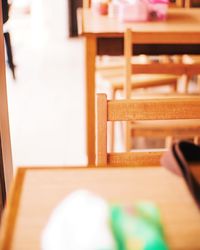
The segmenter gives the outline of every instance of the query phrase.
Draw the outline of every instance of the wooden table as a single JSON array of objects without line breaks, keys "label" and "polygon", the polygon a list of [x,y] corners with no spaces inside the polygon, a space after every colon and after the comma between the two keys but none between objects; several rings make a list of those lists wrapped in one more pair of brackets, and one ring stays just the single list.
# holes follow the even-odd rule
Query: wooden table
[{"label": "wooden table", "polygon": [[156,203],[160,210],[164,227],[167,242],[168,242],[170,249],[186,249],[184,250],[200,249],[200,214],[182,179],[174,175],[162,168],[105,168],[53,168],[20,168],[17,174],[12,192],[4,216],[0,236],[0,250],[35,250],[40,249],[40,242],[42,230],[46,224],[50,215],[55,207],[71,192],[78,189],[83,188],[87,189],[101,196],[109,201],[119,202],[125,205],[130,205],[139,200],[150,200]]},{"label": "wooden table", "polygon": [[[168,17],[166,21],[162,22],[129,23],[124,24],[113,18],[114,19],[104,16],[94,15],[90,9],[83,9],[78,12],[79,26],[79,34],[82,34],[85,38],[85,54],[86,76],[86,91],[87,133],[87,142],[88,164],[95,164],[95,59],[96,55],[115,55],[123,53],[123,35],[125,30],[129,27],[135,31],[135,47],[134,51],[137,54],[141,53],[150,54],[171,53],[175,54],[192,53],[200,53],[200,49],[193,46],[187,46],[188,51],[185,51],[185,48],[180,46],[181,45],[200,44],[200,9],[183,9],[169,9]],[[143,46],[144,44],[148,44],[148,46]]]}]

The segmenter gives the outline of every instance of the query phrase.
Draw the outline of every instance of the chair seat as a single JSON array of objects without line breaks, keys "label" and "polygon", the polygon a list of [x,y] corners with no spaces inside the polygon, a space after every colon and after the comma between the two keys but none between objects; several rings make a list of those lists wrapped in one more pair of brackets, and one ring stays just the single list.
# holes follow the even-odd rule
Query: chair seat
[{"label": "chair seat", "polygon": [[[168,85],[177,84],[178,77],[174,75],[153,74],[142,74],[140,75],[133,75],[131,79],[132,83],[132,88],[144,88]],[[109,79],[110,78],[106,79],[112,84],[113,89],[118,90],[122,90],[124,86],[124,82],[125,80],[123,76],[119,76],[117,77],[113,77]]]}]

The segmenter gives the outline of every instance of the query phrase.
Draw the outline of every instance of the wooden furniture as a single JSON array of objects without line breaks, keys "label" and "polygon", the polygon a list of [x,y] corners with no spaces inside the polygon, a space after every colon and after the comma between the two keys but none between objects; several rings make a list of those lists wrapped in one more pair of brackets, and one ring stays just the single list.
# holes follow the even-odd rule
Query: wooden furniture
[{"label": "wooden furniture", "polygon": [[[107,165],[116,166],[160,166],[160,157],[163,151],[137,151],[122,153],[108,153],[107,146],[107,122],[122,121],[135,122],[137,125],[137,121],[162,120],[200,119],[200,98],[187,96],[183,97],[155,98],[147,98],[123,100],[114,100],[108,101],[105,94],[97,94],[97,155],[96,153],[98,167]],[[187,129],[190,133],[190,126],[184,128],[187,135]],[[178,124],[176,124],[175,134],[178,129]],[[195,120],[193,120],[194,124],[195,127]]]},{"label": "wooden furniture", "polygon": [[[1,215],[2,208],[5,202],[6,196],[7,193],[9,189],[13,171],[12,161],[11,148],[10,136],[9,125],[8,111],[7,94],[6,84],[5,67],[4,43],[3,31],[2,14],[2,8],[0,8],[0,213]],[[2,4],[0,0],[0,5]]]},{"label": "wooden furniture", "polygon": [[[122,23],[114,19],[103,16],[93,15],[91,9],[84,9],[79,12],[79,33],[85,37],[85,54],[86,76],[86,97],[87,127],[87,151],[89,164],[95,163],[95,61],[96,55],[123,55],[123,37],[124,31],[129,28],[135,31],[133,52],[137,54],[147,54],[151,53],[155,54],[160,53],[180,54],[198,52],[198,45],[200,42],[200,9],[186,9],[178,8],[176,9],[169,9],[167,20],[165,22],[135,23]],[[165,73],[182,74],[182,73],[194,75],[199,73],[200,69],[199,65],[193,67],[182,65],[181,63],[180,67],[176,67],[172,64],[163,65],[159,66],[156,64],[154,65],[156,72]],[[140,65],[136,65],[134,73],[147,73]],[[192,44],[192,46],[187,46],[188,44]],[[196,43],[197,47],[194,46]],[[181,47],[185,45],[186,47]]]},{"label": "wooden furniture", "polygon": [[200,243],[199,239],[200,231],[200,214],[198,209],[187,189],[183,179],[174,175],[168,171],[162,168],[108,168],[95,168],[91,167],[83,168],[62,168],[56,167],[36,168],[19,168],[15,180],[4,215],[0,236],[0,250],[39,250],[42,231],[46,224],[53,210],[68,194],[78,189],[84,188],[93,192],[111,202],[119,202],[125,205],[131,205],[140,200],[149,200],[155,202],[160,209],[166,240],[171,250],[179,249],[181,250],[196,249],[200,249]]},{"label": "wooden furniture", "polygon": [[[112,60],[111,58],[111,62],[109,66],[109,59],[108,62],[103,62],[102,65],[96,67],[97,74],[100,79],[100,80],[105,81],[110,83],[113,99],[116,99],[116,93],[117,91],[121,91],[124,89],[125,81],[126,83],[125,76],[125,58],[122,58],[121,61],[121,67],[120,69],[119,61],[120,59],[117,59],[116,63],[112,62],[114,59]],[[177,89],[178,80],[178,76],[174,75],[164,74],[140,74],[134,75],[130,74],[129,77],[129,82],[131,90],[141,89],[156,88],[164,86],[169,86],[172,92],[176,91]],[[137,57],[131,58],[133,57],[129,58],[133,60],[130,61],[139,61],[144,62],[144,55],[142,55]],[[147,57],[145,61],[149,60],[148,59]],[[106,63],[108,66],[106,69]]]},{"label": "wooden furniture", "polygon": [[[165,87],[167,87],[167,91],[173,93],[177,92],[178,88],[178,81],[179,77],[175,75],[161,74],[141,74],[133,75],[130,70],[125,76],[125,69],[127,73],[127,70],[131,67],[131,62],[136,63],[134,62],[139,61],[142,63],[146,62],[150,59],[146,56],[142,55],[134,57],[130,54],[125,57],[110,58],[106,57],[104,58],[100,58],[97,61],[96,74],[100,84],[104,82],[109,83],[109,88],[111,92],[112,98],[114,101],[117,97],[117,92],[121,92],[123,95],[124,91],[124,86],[130,85],[130,89],[125,88],[126,89],[125,98],[130,98],[134,91],[137,95],[137,90],[140,90],[139,94],[145,93],[150,90],[150,91],[157,90],[161,87]],[[111,122],[111,152],[115,151],[114,150],[115,144],[115,124]],[[132,44],[130,39],[126,39],[125,43],[125,47],[131,47]],[[131,149],[131,145],[129,143],[126,148],[126,151],[129,151]],[[161,94],[164,88],[161,88]],[[125,66],[125,62],[126,60],[126,68]],[[127,32],[132,32],[128,30]],[[147,131],[149,129],[146,127]]]},{"label": "wooden furniture", "polygon": [[[125,33],[124,43],[125,67],[125,80],[124,85],[125,95],[125,99],[130,99],[132,94],[133,86],[132,78],[134,77],[133,72],[137,66],[136,65],[142,66],[141,65],[141,63],[135,63],[132,59],[132,45],[134,44],[135,38],[135,32],[130,29],[127,29]],[[139,124],[135,126],[131,123],[127,121],[126,128],[125,143],[125,147],[127,152],[131,150],[132,146],[131,144],[132,135],[131,130],[137,130],[135,129],[139,127]],[[165,65],[173,65],[174,69],[178,71],[182,66],[188,66],[181,62],[179,63],[170,63],[170,61],[165,62],[167,63],[158,63],[156,67],[160,68],[160,66],[165,67]],[[167,85],[171,84],[173,89],[172,90],[176,91],[177,89],[176,82],[175,80],[177,80],[175,76],[174,75],[174,80],[172,76],[171,78],[171,82],[170,83],[170,78],[165,82],[160,81],[160,86],[167,84],[165,85]],[[151,73],[155,73],[155,63],[150,62],[147,62],[148,69],[148,73],[151,74]],[[169,126],[171,126],[172,125],[168,122],[168,124],[165,120],[164,122],[159,122],[160,126],[160,129],[163,129],[163,131],[167,131]],[[152,135],[156,135],[157,130],[153,128],[153,123],[150,123],[150,128],[149,128]],[[154,82],[149,86],[157,86],[159,83]],[[189,91],[188,90],[187,86],[187,82],[185,82],[185,92]],[[146,130],[148,130],[148,124],[145,124]],[[173,134],[174,135],[176,135],[177,131],[177,129],[176,129]],[[199,129],[197,129],[197,131],[196,135],[200,134],[199,133]],[[188,132],[189,131],[189,127],[187,127]],[[187,133],[184,135],[187,136]],[[176,122],[175,127],[177,124]],[[140,125],[143,126],[143,124]],[[158,128],[158,126],[155,127]],[[171,129],[170,132],[172,132]],[[193,128],[193,123],[192,126]]]}]

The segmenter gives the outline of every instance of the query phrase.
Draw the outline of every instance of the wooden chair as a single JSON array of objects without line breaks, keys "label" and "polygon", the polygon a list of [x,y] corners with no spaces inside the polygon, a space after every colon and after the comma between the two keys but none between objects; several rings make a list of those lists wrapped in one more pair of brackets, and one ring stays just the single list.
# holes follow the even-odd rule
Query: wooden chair
[{"label": "wooden chair", "polygon": [[[109,82],[111,85],[113,98],[117,97],[116,96],[116,92],[123,89],[125,80],[124,71],[123,72],[124,66],[124,57],[117,57],[117,61],[115,62],[116,59],[111,57],[111,61],[106,63],[103,57],[97,60],[96,70],[102,79],[103,80]],[[166,74],[159,74],[159,68],[158,71],[153,74],[149,72],[151,74],[143,74],[135,75],[129,78],[130,82],[130,88],[134,90],[137,89],[144,89],[148,88],[166,86],[170,86],[173,91],[177,91],[177,86],[178,76],[176,75],[170,74],[170,76],[166,70]],[[141,57],[139,56],[132,57],[132,47],[127,47],[125,41],[124,46],[124,50],[126,46],[126,48],[130,49],[131,54],[129,59],[133,61],[135,60],[136,64],[140,64],[140,66],[145,63],[153,64],[149,56],[142,55],[142,62],[140,59]],[[169,5],[172,7],[185,7],[185,3],[188,7],[190,0],[177,0]],[[160,56],[156,58],[159,61],[155,64],[161,63],[168,63],[172,59],[167,56]],[[85,0],[85,5],[91,7],[91,1]],[[185,88],[185,92],[187,92],[188,83],[187,85],[187,78],[185,82],[186,87]],[[181,60],[179,56],[176,56],[175,63],[177,63],[177,58]],[[163,67],[163,65],[160,66]]]},{"label": "wooden chair", "polygon": [[[184,63],[182,60],[182,56],[175,56],[171,57],[167,56],[160,56],[157,58],[158,62],[156,64],[151,61],[148,56],[143,55],[143,59],[145,56],[145,63],[140,61],[136,55],[136,68],[134,73],[141,74],[138,76],[131,77],[132,73],[133,72],[129,71],[130,75],[129,76],[130,85],[130,89],[144,89],[153,87],[168,86],[172,86],[172,91],[177,90],[177,82],[178,78],[177,74],[182,75],[184,71]],[[112,57],[111,62],[106,62],[101,58],[97,61],[96,70],[103,80],[107,81],[112,85],[112,90],[113,98],[115,98],[117,90],[122,90],[124,86],[125,79],[123,71],[124,65],[124,61],[123,57],[117,59],[117,63]],[[182,7],[187,7],[191,6],[191,0],[178,0],[170,2],[170,7],[175,7],[179,8]],[[126,46],[127,40],[124,45],[125,54],[129,56],[129,59],[133,61],[132,52],[132,47]],[[188,90],[188,83],[190,79],[190,76],[192,73],[190,69],[187,69],[188,74],[185,78],[185,92],[189,91]],[[147,73],[141,75],[142,71],[141,68],[143,63],[147,64],[150,69],[148,76]],[[181,69],[179,69],[179,74],[174,68],[174,63],[180,65]],[[90,7],[91,5],[91,1],[85,0],[86,5]],[[163,66],[165,69],[166,63],[169,66],[163,72]],[[162,74],[158,74],[159,71]],[[127,37],[128,35],[126,31]],[[127,74],[126,77],[127,80]]]},{"label": "wooden chair", "polygon": [[[105,165],[114,166],[160,166],[160,157],[164,150],[152,151],[146,151],[136,150],[132,152],[118,153],[108,153],[107,146],[107,123],[117,121],[127,121],[132,122],[136,121],[159,120],[169,120],[192,119],[193,123],[200,118],[200,98],[192,96],[161,98],[154,99],[150,98],[146,99],[124,100],[114,100],[108,101],[106,94],[97,94],[97,150],[96,154],[97,162],[97,166],[107,166]],[[190,127],[185,127],[185,131],[190,130]]]},{"label": "wooden chair", "polygon": [[[125,78],[124,70],[125,66],[125,62],[124,57],[119,57],[117,58],[109,58],[106,62],[102,60],[97,60],[97,64],[96,68],[97,76],[103,81],[108,82],[111,88],[112,96],[115,100],[117,91],[123,91],[124,88]],[[179,77],[175,75],[165,74],[139,74],[135,75],[131,75],[130,79],[131,83],[131,90],[136,90],[140,89],[146,90],[150,88],[156,88],[166,86],[168,86],[171,92],[177,92],[178,81]],[[138,56],[131,56],[131,60],[133,63],[137,63],[141,64],[146,63],[150,61],[148,56],[143,55]]]},{"label": "wooden chair", "polygon": [[[132,62],[132,46],[134,42],[134,31],[133,31],[129,29],[125,32],[124,44],[125,52],[124,51],[125,59],[125,76],[126,80],[124,85],[125,93],[125,98],[127,99],[131,98],[132,92],[132,80],[133,74],[137,74],[140,72],[142,72],[150,74],[154,74],[157,72],[164,73],[164,74],[168,72],[171,73],[178,75],[183,75],[187,73],[190,75],[196,70],[196,66],[191,64],[192,63],[185,64],[182,60],[177,62],[177,63],[172,62],[168,62],[165,64],[160,63],[156,64],[147,63],[145,66],[139,63],[136,63]],[[128,152],[131,148],[131,130],[136,129],[130,122],[126,124],[125,141],[126,152],[127,150]],[[159,127],[163,130],[165,130],[165,127],[168,127],[168,124],[161,122]],[[150,129],[151,131],[155,131],[155,135],[157,133],[156,129],[152,130],[152,124],[150,124]],[[188,83],[188,81],[189,77],[187,77],[187,81],[185,83],[187,89]],[[185,56],[181,58],[185,60]],[[196,137],[195,140],[197,140]]]}]

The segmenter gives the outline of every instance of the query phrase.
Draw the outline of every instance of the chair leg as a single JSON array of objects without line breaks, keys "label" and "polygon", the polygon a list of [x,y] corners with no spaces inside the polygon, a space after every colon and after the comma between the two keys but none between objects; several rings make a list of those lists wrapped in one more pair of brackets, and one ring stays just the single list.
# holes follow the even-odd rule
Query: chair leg
[{"label": "chair leg", "polygon": [[6,48],[7,56],[8,64],[10,69],[11,69],[13,77],[13,79],[16,79],[15,72],[15,66],[13,62],[13,56],[11,44],[10,36],[9,32],[5,32],[4,35]]},{"label": "chair leg", "polygon": [[130,151],[132,147],[130,146],[132,146],[131,143],[132,139],[131,134],[131,122],[126,122],[125,125],[125,151],[128,152]]},{"label": "chair leg", "polygon": [[[115,146],[115,123],[113,122],[111,122],[111,152],[114,152]],[[112,90],[112,100],[115,100],[116,98],[116,90],[114,87]]]}]

